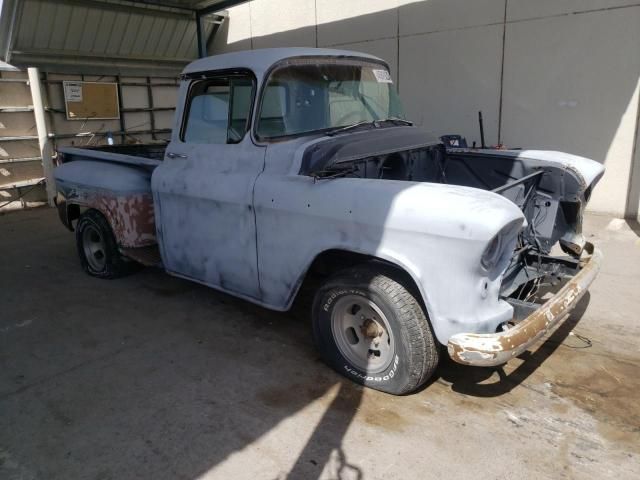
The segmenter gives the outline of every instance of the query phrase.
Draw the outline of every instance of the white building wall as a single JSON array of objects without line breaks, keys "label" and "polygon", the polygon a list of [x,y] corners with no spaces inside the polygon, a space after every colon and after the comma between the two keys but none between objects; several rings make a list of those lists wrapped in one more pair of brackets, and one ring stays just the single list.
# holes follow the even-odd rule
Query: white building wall
[{"label": "white building wall", "polygon": [[[640,6],[519,21],[507,24],[503,94],[503,139],[512,145],[535,146],[564,150],[593,158],[606,164],[607,172],[599,187],[595,190],[590,206],[593,210],[623,215],[626,207],[636,129],[640,64]],[[514,5],[513,15],[516,19],[530,10],[529,2],[517,2],[523,5],[522,12]],[[584,3],[580,2],[553,2],[558,3]]]},{"label": "white building wall", "polygon": [[509,146],[556,149],[588,156],[606,164],[607,173],[592,198],[590,209],[597,212],[637,216],[640,202],[640,156],[637,138],[640,78],[640,1],[633,0],[254,0],[230,10],[229,20],[216,39],[212,53],[277,46],[314,46],[353,49],[377,55],[388,61],[410,118],[437,134],[460,133],[479,143],[477,112],[483,110],[487,142],[493,144],[501,141]]}]

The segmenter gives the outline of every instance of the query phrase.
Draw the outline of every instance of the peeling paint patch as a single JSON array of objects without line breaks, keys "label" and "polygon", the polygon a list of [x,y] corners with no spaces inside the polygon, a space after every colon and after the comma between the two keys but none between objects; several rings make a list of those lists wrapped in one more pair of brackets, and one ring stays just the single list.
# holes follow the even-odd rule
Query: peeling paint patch
[{"label": "peeling paint patch", "polygon": [[94,191],[87,189],[74,189],[66,192],[67,202],[98,210],[106,217],[113,231],[119,246],[126,248],[134,248],[148,246],[156,244],[155,221],[154,207],[152,195],[148,193],[114,194],[102,191]]},{"label": "peeling paint patch", "polygon": [[156,243],[153,200],[151,195],[145,194],[135,194],[128,196],[97,195],[95,199],[97,203],[96,207],[106,215],[111,225],[119,245],[126,247],[138,247],[150,245]]}]

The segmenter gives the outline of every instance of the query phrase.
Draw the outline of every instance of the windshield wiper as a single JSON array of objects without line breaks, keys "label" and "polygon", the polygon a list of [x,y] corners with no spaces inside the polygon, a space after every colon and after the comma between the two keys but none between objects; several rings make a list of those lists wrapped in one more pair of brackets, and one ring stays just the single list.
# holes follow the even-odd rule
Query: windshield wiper
[{"label": "windshield wiper", "polygon": [[375,126],[375,120],[373,121],[362,121],[342,127],[338,127],[335,129],[331,130],[326,133],[327,136],[331,136],[335,135],[339,133],[345,132],[361,126],[367,125],[371,125]]},{"label": "windshield wiper", "polygon": [[411,121],[406,120],[398,117],[393,116],[385,119],[379,120],[377,121],[380,122],[385,122],[385,121],[398,123],[403,125],[412,126],[415,124]]},{"label": "windshield wiper", "polygon": [[340,167],[335,165],[330,165],[329,168],[311,173],[311,177],[313,178],[315,182],[319,180],[328,180],[332,179],[341,178],[358,172],[358,168],[354,165],[344,167]]},{"label": "windshield wiper", "polygon": [[386,122],[390,122],[403,125],[410,126],[414,126],[413,122],[396,117],[390,117],[383,119],[379,119],[371,121],[362,121],[349,125],[343,127],[339,127],[326,133],[327,136],[333,136],[340,133],[344,132],[366,125],[370,125],[375,128],[379,128],[380,124]]}]

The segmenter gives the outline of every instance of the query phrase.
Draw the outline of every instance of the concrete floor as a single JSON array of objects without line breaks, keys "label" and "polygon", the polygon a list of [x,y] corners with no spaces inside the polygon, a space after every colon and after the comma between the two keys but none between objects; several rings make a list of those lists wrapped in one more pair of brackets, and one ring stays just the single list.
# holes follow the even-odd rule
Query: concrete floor
[{"label": "concrete floor", "polygon": [[78,266],[73,236],[60,225],[53,210],[41,209],[0,216],[0,479],[127,479],[131,478],[322,479],[495,478],[640,478],[640,298],[640,230],[604,217],[587,217],[585,229],[606,254],[603,272],[571,318],[540,348],[500,370],[467,368],[444,360],[434,381],[419,393],[406,397],[394,397],[353,385],[322,365],[313,348],[304,312],[277,314],[150,268],[122,280],[104,281],[87,277]]}]

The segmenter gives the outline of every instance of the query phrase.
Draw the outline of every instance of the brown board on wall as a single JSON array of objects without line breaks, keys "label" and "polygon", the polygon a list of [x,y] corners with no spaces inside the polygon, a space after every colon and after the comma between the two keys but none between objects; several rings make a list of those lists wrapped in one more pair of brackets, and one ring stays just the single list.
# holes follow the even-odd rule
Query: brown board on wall
[{"label": "brown board on wall", "polygon": [[120,116],[118,98],[118,92],[117,83],[99,82],[67,81],[63,81],[67,120],[74,120],[99,119],[118,119]]}]

